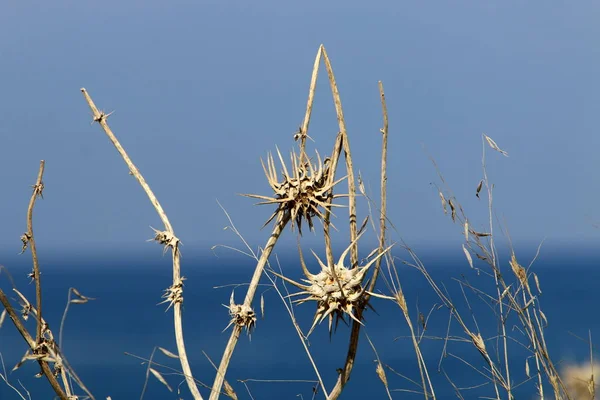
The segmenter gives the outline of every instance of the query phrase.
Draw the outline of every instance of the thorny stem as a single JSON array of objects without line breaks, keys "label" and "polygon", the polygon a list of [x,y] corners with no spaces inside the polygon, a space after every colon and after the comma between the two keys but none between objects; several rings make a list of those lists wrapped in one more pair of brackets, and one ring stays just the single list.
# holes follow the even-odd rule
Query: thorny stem
[{"label": "thorny stem", "polygon": [[[0,301],[6,310],[13,323],[21,335],[32,351],[34,351],[37,346],[37,342],[33,339],[17,315],[4,292],[0,288]],[[43,373],[45,375],[54,391],[61,400],[69,400],[68,396],[64,392],[46,361],[38,359],[38,363],[39,363]],[[40,318],[38,313],[38,318]]]},{"label": "thorny stem", "polygon": [[[172,226],[165,212],[154,194],[140,172],[131,160],[124,149],[119,142],[107,123],[107,115],[98,110],[85,88],[81,90],[93,114],[93,119],[100,124],[106,134],[126,163],[131,173],[138,181],[146,193],[157,212],[167,231],[172,237],[176,239]],[[202,400],[202,397],[194,380],[188,360],[183,336],[182,319],[182,307],[183,297],[181,296],[173,301],[175,334],[178,353],[183,373],[190,391],[195,400]],[[173,287],[182,286],[182,282],[180,264],[180,253],[177,245],[171,247],[173,270]]]},{"label": "thorny stem", "polygon": [[42,299],[41,280],[39,262],[33,232],[33,211],[37,198],[42,196],[44,185],[42,180],[45,166],[45,161],[41,160],[36,182],[33,186],[33,192],[29,204],[27,214],[27,232],[25,236],[24,246],[28,245],[31,251],[33,263],[33,273],[35,282],[36,294],[36,306],[38,311],[37,318],[36,343],[40,343],[42,339]]},{"label": "thorny stem", "polygon": [[[257,264],[244,301],[244,306],[250,307],[257,289],[261,277],[268,260],[280,236],[290,219],[289,211],[276,216],[277,222],[268,240],[265,248]],[[234,323],[231,335],[223,354],[212,388],[210,396],[210,400],[217,400],[220,394],[227,369],[235,348],[239,339],[243,326]]]}]

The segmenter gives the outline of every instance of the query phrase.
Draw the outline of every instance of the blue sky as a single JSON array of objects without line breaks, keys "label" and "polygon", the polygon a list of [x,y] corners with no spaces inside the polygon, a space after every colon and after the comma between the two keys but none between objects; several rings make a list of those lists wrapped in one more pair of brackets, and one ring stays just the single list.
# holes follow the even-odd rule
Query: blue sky
[{"label": "blue sky", "polygon": [[[99,108],[113,112],[109,123],[166,208],[177,233],[189,249],[207,249],[216,243],[237,244],[236,238],[223,228],[227,222],[216,201],[220,200],[252,245],[263,244],[268,232],[258,230],[272,210],[236,194],[269,192],[259,161],[269,151],[294,147],[292,136],[303,118],[311,69],[318,46],[324,43],[331,58],[340,90],[356,164],[368,186],[378,193],[381,112],[376,81],[384,81],[390,115],[389,214],[405,241],[424,245],[460,243],[460,230],[444,217],[432,182],[439,181],[428,157],[435,158],[451,187],[468,210],[475,228],[485,225],[485,204],[476,200],[473,192],[481,176],[481,134],[488,133],[511,157],[489,154],[489,174],[496,187],[497,212],[515,242],[535,243],[545,238],[553,247],[600,240],[598,202],[599,194],[600,58],[600,4],[590,1],[516,2],[363,2],[123,1],[84,2],[59,0],[51,2],[8,2],[0,15],[0,168],[0,253],[18,252],[20,235],[25,229],[26,206],[41,158],[46,160],[45,199],[36,206],[35,231],[40,249],[122,249],[143,244],[160,222],[145,195],[99,127],[90,125],[91,115],[78,89],[86,86]],[[329,153],[338,127],[323,69],[310,132],[321,154]]]}]

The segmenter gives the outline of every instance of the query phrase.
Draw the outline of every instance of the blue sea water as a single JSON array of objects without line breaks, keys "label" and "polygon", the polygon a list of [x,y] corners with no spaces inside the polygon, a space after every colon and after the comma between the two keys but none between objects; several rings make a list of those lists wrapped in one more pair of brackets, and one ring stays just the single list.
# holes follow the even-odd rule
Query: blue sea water
[{"label": "blue sea water", "polygon": [[[171,310],[159,304],[164,289],[171,284],[170,256],[159,257],[153,252],[126,256],[122,254],[104,255],[84,252],[70,259],[54,255],[42,258],[44,315],[57,335],[69,287],[75,287],[83,294],[96,299],[86,304],[72,306],[65,325],[63,350],[71,364],[97,399],[111,396],[113,400],[139,398],[146,378],[146,365],[137,357],[148,358],[156,345],[176,353]],[[266,284],[259,289],[255,303],[257,310],[259,296],[264,295],[265,315],[259,318],[252,336],[242,336],[233,358],[227,377],[240,399],[311,399],[316,376],[280,299]],[[591,251],[572,249],[542,253],[532,269],[539,275],[542,292],[540,300],[549,323],[545,339],[556,363],[582,362],[589,359],[588,332],[597,332],[600,325],[595,308],[600,271],[597,267],[600,257]],[[253,270],[252,260],[232,254],[224,257],[205,254],[183,257],[183,274],[186,278],[184,296],[184,334],[192,369],[197,379],[208,385],[212,383],[214,372],[203,351],[217,364],[230,333],[223,330],[230,320],[223,304],[228,304],[233,286],[217,287],[248,282]],[[375,354],[365,338],[367,333],[383,362],[399,374],[387,369],[386,374],[394,398],[423,398],[417,385],[420,379],[407,325],[399,308],[388,300],[373,299],[374,311],[367,312],[356,364],[342,399],[388,398],[375,372]],[[465,290],[466,300],[455,277],[488,291],[493,290],[491,279],[471,269],[462,257],[441,251],[423,258],[432,275],[449,293],[470,328],[481,331],[489,351],[495,356],[497,328],[493,305],[489,307],[473,290]],[[443,358],[444,340],[424,338],[421,344],[439,399],[457,398],[445,374],[460,388],[484,385],[488,380],[466,363],[486,374],[484,362],[469,342],[450,342]],[[425,336],[444,337],[448,328],[449,314],[421,275],[411,267],[398,263],[398,269],[415,326],[419,312],[429,316]],[[54,397],[46,380],[33,378],[39,369],[36,363],[28,362],[15,372],[9,373],[27,349],[8,318],[0,330],[0,350],[10,382],[18,387],[21,381],[34,399],[50,399]],[[310,349],[327,387],[331,388],[345,359],[349,328],[341,323],[330,339],[325,322],[310,337]],[[151,375],[144,399],[191,399],[182,378],[158,366],[173,389],[172,393]],[[525,340],[517,328],[509,323],[509,335],[515,339],[510,346],[510,368],[514,382],[524,381],[527,349],[515,342]],[[13,276],[18,287],[32,300],[34,291],[26,276],[31,264],[28,254],[18,258],[10,257],[0,261]],[[286,274],[295,279],[300,277],[296,253],[278,258]],[[310,327],[315,306],[309,303],[295,307],[296,315],[303,329]],[[465,399],[494,395],[490,384],[461,392]],[[532,380],[516,388],[517,398],[533,398],[534,388]],[[156,352],[155,361],[174,369],[178,368],[177,361]],[[18,399],[17,395],[0,381],[0,399]],[[7,276],[1,272],[0,287],[14,299]],[[246,287],[235,287],[236,301],[242,302]],[[456,324],[451,322],[450,333],[464,336]],[[505,256],[502,265],[508,275],[510,270]],[[28,326],[33,332],[34,324],[30,319]],[[385,284],[378,287],[385,294]]]}]

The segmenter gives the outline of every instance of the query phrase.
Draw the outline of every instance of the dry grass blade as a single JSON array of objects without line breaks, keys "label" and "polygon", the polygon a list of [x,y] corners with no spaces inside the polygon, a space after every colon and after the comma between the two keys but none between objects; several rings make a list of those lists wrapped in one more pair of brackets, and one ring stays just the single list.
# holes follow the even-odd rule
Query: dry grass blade
[{"label": "dry grass blade", "polygon": [[484,134],[484,137],[491,148],[499,152],[503,155],[507,157],[508,157],[508,153],[505,151],[499,148],[495,141],[488,136]]},{"label": "dry grass blade", "polygon": [[164,385],[165,385],[170,392],[173,392],[173,390],[161,374],[156,370],[152,368],[149,368],[150,373],[152,373],[152,375]]},{"label": "dry grass blade", "polygon": [[158,347],[158,351],[159,349],[165,356],[176,359],[179,359],[179,356],[169,351],[168,350],[161,347]]},{"label": "dry grass blade", "polygon": [[174,313],[174,325],[177,347],[182,368],[188,387],[195,400],[201,400],[202,397],[193,378],[192,372],[188,361],[183,334],[181,309],[183,300],[182,292],[183,290],[183,278],[181,277],[180,264],[179,240],[175,235],[171,224],[163,208],[138,169],[134,164],[112,131],[107,123],[108,115],[98,109],[84,87],[80,90],[84,96],[86,101],[92,112],[94,121],[98,122],[127,165],[131,174],[135,177],[143,189],[156,210],[165,227],[165,232],[156,231],[155,240],[171,249],[173,268],[173,285],[167,291],[167,300],[173,305]]},{"label": "dry grass blade", "polygon": [[473,261],[471,255],[463,243],[462,248],[464,253],[471,268],[474,268]]}]

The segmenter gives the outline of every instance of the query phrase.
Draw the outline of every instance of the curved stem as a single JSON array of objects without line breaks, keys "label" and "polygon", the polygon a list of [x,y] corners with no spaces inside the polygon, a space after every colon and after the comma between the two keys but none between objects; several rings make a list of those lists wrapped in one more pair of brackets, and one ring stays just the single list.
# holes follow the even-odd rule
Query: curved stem
[{"label": "curved stem", "polygon": [[179,358],[185,378],[192,396],[197,400],[202,400],[202,397],[194,380],[188,360],[183,336],[182,319],[182,302],[183,280],[181,276],[180,259],[180,253],[178,247],[179,239],[176,238],[171,224],[165,212],[159,202],[142,175],[127,154],[108,125],[107,120],[108,115],[98,110],[85,88],[81,90],[93,114],[94,121],[99,123],[110,140],[120,154],[127,165],[131,174],[135,177],[146,193],[157,212],[165,227],[169,239],[167,246],[171,247],[172,253],[173,275],[173,285],[170,289],[171,293],[177,294],[170,298],[174,311],[174,324],[176,341]]},{"label": "curved stem", "polygon": [[37,318],[36,343],[40,343],[42,339],[42,301],[41,280],[39,264],[33,230],[33,211],[37,198],[42,196],[44,185],[42,180],[45,167],[45,161],[41,160],[36,182],[33,186],[33,192],[29,204],[27,214],[27,232],[23,240],[24,244],[23,251],[27,245],[29,246],[31,251],[33,264],[33,277],[35,282],[36,296],[36,307],[38,311]]}]

